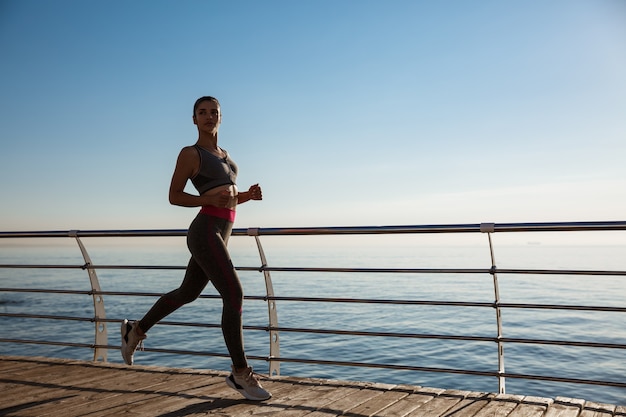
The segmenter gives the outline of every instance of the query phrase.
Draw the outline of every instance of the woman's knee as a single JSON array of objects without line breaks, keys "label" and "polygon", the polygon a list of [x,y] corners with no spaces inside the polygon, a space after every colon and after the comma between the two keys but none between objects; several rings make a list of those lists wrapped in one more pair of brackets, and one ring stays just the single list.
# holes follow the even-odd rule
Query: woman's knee
[{"label": "woman's knee", "polygon": [[178,307],[192,302],[197,299],[200,295],[201,291],[181,291],[180,289],[168,294],[163,297],[166,302],[171,305]]},{"label": "woman's knee", "polygon": [[236,314],[241,315],[243,310],[243,301],[244,299],[242,290],[241,292],[232,293],[226,298],[223,299],[223,309],[228,310],[233,313],[231,314]]}]

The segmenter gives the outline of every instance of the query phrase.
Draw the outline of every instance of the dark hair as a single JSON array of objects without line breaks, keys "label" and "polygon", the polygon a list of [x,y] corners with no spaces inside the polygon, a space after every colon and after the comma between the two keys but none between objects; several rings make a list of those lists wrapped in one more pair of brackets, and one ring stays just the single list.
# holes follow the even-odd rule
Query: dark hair
[{"label": "dark hair", "polygon": [[195,117],[195,113],[198,107],[202,102],[207,101],[212,101],[216,103],[218,107],[221,107],[219,102],[215,97],[209,96],[204,96],[199,98],[198,98],[194,104],[193,110],[193,114]]}]

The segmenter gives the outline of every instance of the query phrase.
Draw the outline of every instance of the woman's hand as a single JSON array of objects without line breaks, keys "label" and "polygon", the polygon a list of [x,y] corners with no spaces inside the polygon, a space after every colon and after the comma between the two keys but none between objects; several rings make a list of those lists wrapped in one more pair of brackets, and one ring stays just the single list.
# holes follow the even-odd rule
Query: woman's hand
[{"label": "woman's hand", "polygon": [[223,190],[216,194],[208,195],[204,195],[205,203],[202,205],[209,205],[222,208],[228,206],[231,198],[231,193],[227,190]]},{"label": "woman's hand", "polygon": [[250,199],[255,200],[262,200],[262,192],[261,188],[259,184],[255,184],[250,187],[248,191]]},{"label": "woman's hand", "polygon": [[238,195],[238,204],[240,204],[250,200],[262,200],[262,192],[261,188],[259,184],[255,184],[250,187],[248,191],[244,192],[240,192]]}]

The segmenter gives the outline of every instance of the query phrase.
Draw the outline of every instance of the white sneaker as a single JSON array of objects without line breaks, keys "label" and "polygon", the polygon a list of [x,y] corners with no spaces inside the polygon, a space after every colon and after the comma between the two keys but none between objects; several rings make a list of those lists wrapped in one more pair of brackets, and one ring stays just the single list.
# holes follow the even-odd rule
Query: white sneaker
[{"label": "white sneaker", "polygon": [[263,389],[251,367],[246,368],[243,372],[239,374],[235,372],[234,367],[231,373],[226,379],[227,385],[241,393],[247,399],[255,401],[262,401],[271,398],[272,396],[267,390]]},{"label": "white sneaker", "polygon": [[130,323],[127,319],[123,319],[121,326],[121,351],[124,362],[128,365],[133,365],[133,356],[138,346],[143,349],[143,340],[147,338],[146,334],[141,336],[137,333],[137,321]]}]

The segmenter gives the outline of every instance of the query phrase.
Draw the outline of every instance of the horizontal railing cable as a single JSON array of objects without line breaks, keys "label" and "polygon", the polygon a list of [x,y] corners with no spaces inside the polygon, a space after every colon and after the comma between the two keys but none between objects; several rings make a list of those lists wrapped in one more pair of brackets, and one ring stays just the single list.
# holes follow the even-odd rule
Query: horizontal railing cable
[{"label": "horizontal railing cable", "polygon": [[[254,235],[263,236],[341,235],[378,234],[392,234],[447,233],[484,233],[486,229],[492,232],[528,232],[603,231],[609,231],[626,230],[626,221],[589,221],[585,222],[545,222],[523,223],[487,223],[440,225],[410,225],[388,226],[338,227],[251,228],[244,229],[235,227],[232,232],[232,236],[249,236]],[[56,231],[0,231],[0,238],[48,238],[71,237],[169,237],[186,236],[187,229],[137,229],[133,230],[78,230]]]},{"label": "horizontal railing cable", "polygon": [[[261,272],[259,271],[281,272],[350,273],[396,274],[394,273],[407,274],[491,274],[496,273],[500,274],[553,275],[578,275],[601,276],[626,276],[626,271],[600,270],[547,269],[479,268],[357,268],[335,267],[275,267],[261,266],[257,267],[239,266],[237,270],[244,271]],[[0,264],[0,268],[11,269],[75,269],[124,270],[184,270],[187,266],[173,265],[81,265],[33,264]]]},{"label": "horizontal railing cable", "polygon": [[[526,344],[572,346],[598,348],[626,349],[626,344],[595,342],[586,342],[562,340],[536,339],[515,338],[505,337],[501,338],[480,336],[434,334],[391,332],[328,329],[261,326],[243,325],[244,330],[265,331],[275,330],[281,332],[353,336],[376,337],[448,340],[483,342],[495,342],[499,340],[504,342]],[[82,317],[16,313],[0,313],[0,317],[39,319],[93,322],[97,319],[93,317]],[[162,321],[159,325],[168,326],[175,326],[209,328],[217,329],[221,328],[220,324]],[[111,323],[119,323],[118,319],[98,319],[99,321]]]},{"label": "horizontal railing cable", "polygon": [[[463,301],[427,300],[387,299],[366,299],[335,297],[275,296],[271,297],[263,296],[245,296],[245,299],[265,301],[269,300],[289,302],[342,303],[371,304],[402,305],[443,306],[472,307],[495,308],[496,304],[492,302],[467,302]],[[572,305],[525,303],[498,303],[497,306],[501,308],[532,309],[563,310],[590,311],[596,311],[626,313],[626,307],[610,306]],[[86,291],[50,289],[16,288],[0,288],[0,292],[29,293],[40,293],[86,295],[136,296],[141,297],[160,297],[162,293],[147,292],[95,291]],[[219,299],[220,295],[202,294],[198,298],[205,299]]]},{"label": "horizontal railing cable", "polygon": [[[271,359],[286,363],[310,364],[315,365],[338,366],[385,369],[401,371],[408,371],[455,374],[490,377],[502,376],[499,372],[470,370],[466,369],[444,368],[389,364],[358,362],[354,361],[343,361],[297,358],[270,358],[262,356],[249,355],[247,359],[268,361]],[[526,374],[504,373],[504,377],[511,378],[556,382],[582,384],[626,388],[626,382],[560,377]],[[93,349],[97,347],[111,349],[118,348],[114,345],[97,345],[82,343],[68,343],[49,341],[2,339],[0,343],[13,343],[17,342],[27,344],[43,344],[47,345]],[[174,349],[144,348],[146,352],[180,355],[186,355],[229,358],[229,354],[217,352],[193,351]]]}]

